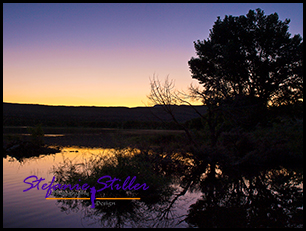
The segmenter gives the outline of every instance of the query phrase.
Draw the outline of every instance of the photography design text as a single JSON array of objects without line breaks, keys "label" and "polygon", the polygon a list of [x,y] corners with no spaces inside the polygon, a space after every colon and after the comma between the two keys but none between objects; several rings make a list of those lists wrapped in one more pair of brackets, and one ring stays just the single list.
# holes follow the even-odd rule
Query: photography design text
[{"label": "photography design text", "polygon": [[147,183],[140,184],[138,183],[134,184],[136,180],[136,176],[132,177],[128,176],[124,181],[118,178],[113,178],[107,175],[100,177],[96,182],[103,187],[96,189],[93,185],[92,187],[86,183],[81,186],[77,184],[73,186],[70,184],[62,184],[64,185],[58,184],[53,184],[55,181],[55,176],[50,183],[42,183],[42,185],[39,184],[45,180],[44,178],[39,178],[35,175],[32,175],[24,179],[24,183],[30,185],[27,189],[23,190],[23,192],[29,191],[34,188],[45,190],[47,190],[45,198],[47,198],[51,195],[52,191],[59,190],[83,190],[86,196],[86,190],[90,188],[92,206],[90,207],[95,208],[94,202],[96,198],[96,193],[106,189],[117,190],[137,190],[141,189],[146,190],[150,187],[145,184]]}]

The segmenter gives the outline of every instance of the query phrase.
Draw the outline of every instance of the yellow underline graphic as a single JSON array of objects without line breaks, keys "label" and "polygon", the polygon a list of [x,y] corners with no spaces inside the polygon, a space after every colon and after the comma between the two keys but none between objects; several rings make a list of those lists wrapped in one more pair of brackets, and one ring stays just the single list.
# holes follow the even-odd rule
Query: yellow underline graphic
[{"label": "yellow underline graphic", "polygon": [[[94,198],[97,200],[139,200],[142,198]],[[46,198],[48,201],[48,199],[51,200],[91,200],[91,198]]]}]

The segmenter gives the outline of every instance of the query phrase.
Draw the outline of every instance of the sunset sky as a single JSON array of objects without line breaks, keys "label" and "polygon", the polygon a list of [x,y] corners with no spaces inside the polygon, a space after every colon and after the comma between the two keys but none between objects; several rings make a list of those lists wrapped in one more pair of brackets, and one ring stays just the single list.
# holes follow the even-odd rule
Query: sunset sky
[{"label": "sunset sky", "polygon": [[15,103],[29,103],[53,105],[94,106],[125,106],[129,107],[142,106],[148,103],[146,96],[150,91],[149,78],[155,73],[162,80],[168,75],[170,79],[175,79],[177,89],[186,90],[191,83],[198,83],[191,79],[188,62],[195,53],[193,41],[208,39],[209,31],[219,15],[223,19],[225,15],[246,15],[250,9],[262,8],[266,15],[277,12],[281,20],[290,19],[289,31],[292,35],[299,34],[303,37],[303,4],[282,4],[278,3],[262,4],[226,4],[222,3],[184,4],[25,4],[16,4],[3,4],[3,101]]}]

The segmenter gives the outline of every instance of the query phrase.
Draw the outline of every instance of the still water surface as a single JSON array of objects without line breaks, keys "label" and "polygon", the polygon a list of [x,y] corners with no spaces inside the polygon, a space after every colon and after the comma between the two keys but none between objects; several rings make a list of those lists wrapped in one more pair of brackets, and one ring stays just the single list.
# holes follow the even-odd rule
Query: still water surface
[{"label": "still water surface", "polygon": [[[54,168],[61,166],[63,162],[68,160],[77,163],[82,163],[92,156],[105,155],[111,156],[115,151],[111,149],[91,148],[69,147],[64,147],[59,153],[50,155],[42,155],[38,157],[25,158],[21,163],[14,158],[9,156],[3,159],[3,227],[18,227],[22,228],[29,227],[45,227],[52,228],[59,227],[63,228],[94,227],[106,226],[99,221],[99,214],[95,214],[95,209],[80,204],[75,208],[64,211],[60,202],[55,200],[45,200],[46,191],[41,189],[42,183],[50,183],[54,175],[53,172]],[[153,220],[156,215],[151,209],[150,219],[137,222],[139,223],[125,221],[124,227],[154,227],[158,226],[183,227],[189,227],[185,221],[179,223],[185,216],[190,205],[194,203],[200,197],[201,193],[193,193],[187,192],[183,197],[178,199],[171,210],[171,221],[167,220],[158,224]],[[30,186],[23,182],[25,178],[34,174],[39,178],[43,178],[46,180],[40,184],[40,190],[34,188],[26,192],[22,192]],[[139,206],[143,206],[142,213],[150,213],[140,202]],[[122,202],[116,201],[117,206]],[[93,215],[88,217],[88,213]]]}]

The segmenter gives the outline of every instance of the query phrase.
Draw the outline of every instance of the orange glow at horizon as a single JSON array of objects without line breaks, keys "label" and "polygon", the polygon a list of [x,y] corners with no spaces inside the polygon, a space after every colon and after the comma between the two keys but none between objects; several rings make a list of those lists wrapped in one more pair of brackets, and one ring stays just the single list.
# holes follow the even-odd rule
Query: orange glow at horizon
[{"label": "orange glow at horizon", "polygon": [[[180,90],[187,87],[192,82],[186,60],[187,55],[182,52],[169,50],[165,51],[155,50],[148,48],[144,51],[142,48],[136,49],[129,49],[125,48],[125,53],[117,54],[114,51],[91,49],[84,50],[71,47],[63,50],[49,48],[30,51],[27,49],[14,50],[4,49],[3,88],[3,102],[34,104],[76,106],[124,106],[129,107],[144,106],[149,103],[146,96],[150,93],[150,78],[155,73],[162,81],[169,73],[169,78],[174,78],[177,84],[176,87]],[[166,58],[170,61],[166,64],[161,57]],[[173,59],[173,54],[177,53],[177,57]]]},{"label": "orange glow at horizon", "polygon": [[302,19],[302,4],[192,4],[58,4],[33,4],[3,3],[3,102],[54,105],[81,106],[124,106],[129,107],[144,106],[149,103],[146,96],[150,93],[150,82],[149,78],[155,75],[162,81],[169,75],[169,79],[175,80],[175,86],[177,90],[186,92],[191,83],[199,83],[192,78],[187,61],[196,56],[193,41],[206,39],[218,16],[233,15],[244,15],[251,9],[261,8],[268,14],[280,11],[280,17],[292,18],[290,25],[293,29],[293,33],[303,34]]}]

